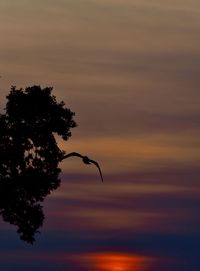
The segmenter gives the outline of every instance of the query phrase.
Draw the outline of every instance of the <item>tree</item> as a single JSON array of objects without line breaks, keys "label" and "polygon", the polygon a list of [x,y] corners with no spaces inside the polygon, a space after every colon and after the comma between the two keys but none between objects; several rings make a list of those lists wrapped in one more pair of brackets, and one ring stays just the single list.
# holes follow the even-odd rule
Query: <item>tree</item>
[{"label": "tree", "polygon": [[20,235],[20,238],[32,244],[35,239],[34,235],[43,224],[44,216],[41,203],[50,192],[58,187],[60,183],[59,174],[61,170],[58,166],[60,161],[64,158],[65,152],[59,149],[54,135],[62,136],[63,140],[67,140],[71,135],[71,129],[77,126],[73,118],[75,114],[69,109],[65,107],[65,102],[56,102],[56,97],[52,95],[52,87],[41,88],[40,86],[33,86],[25,88],[25,90],[12,87],[7,99],[5,114],[0,114],[0,213],[4,220],[18,227],[17,231]]}]

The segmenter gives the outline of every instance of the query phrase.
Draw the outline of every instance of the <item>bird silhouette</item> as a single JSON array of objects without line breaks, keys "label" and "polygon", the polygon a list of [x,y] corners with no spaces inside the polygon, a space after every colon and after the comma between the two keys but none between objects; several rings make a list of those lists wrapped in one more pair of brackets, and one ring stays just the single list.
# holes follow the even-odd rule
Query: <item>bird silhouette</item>
[{"label": "bird silhouette", "polygon": [[71,152],[71,153],[64,155],[61,160],[63,160],[67,158],[75,156],[76,157],[80,157],[82,159],[83,163],[90,165],[90,164],[94,164],[98,169],[101,179],[102,183],[103,181],[103,177],[100,166],[99,166],[98,162],[97,162],[93,160],[92,160],[86,156],[80,154],[76,152]]}]

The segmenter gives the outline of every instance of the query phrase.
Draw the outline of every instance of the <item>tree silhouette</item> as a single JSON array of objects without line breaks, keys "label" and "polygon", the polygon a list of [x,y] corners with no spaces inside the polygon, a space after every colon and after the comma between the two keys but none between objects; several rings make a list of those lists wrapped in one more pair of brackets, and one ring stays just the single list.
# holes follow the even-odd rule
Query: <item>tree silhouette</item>
[{"label": "tree silhouette", "polygon": [[32,86],[25,89],[25,90],[12,87],[7,99],[5,114],[0,114],[0,213],[4,220],[18,227],[17,231],[21,239],[32,244],[35,239],[34,235],[43,224],[44,216],[41,203],[48,194],[59,186],[60,182],[59,176],[60,170],[58,166],[59,162],[64,158],[65,152],[59,149],[55,138],[56,134],[66,140],[71,136],[70,130],[77,125],[73,119],[74,114],[70,109],[66,108],[64,102],[57,103],[55,96],[52,95],[52,87],[41,88],[40,86]]}]

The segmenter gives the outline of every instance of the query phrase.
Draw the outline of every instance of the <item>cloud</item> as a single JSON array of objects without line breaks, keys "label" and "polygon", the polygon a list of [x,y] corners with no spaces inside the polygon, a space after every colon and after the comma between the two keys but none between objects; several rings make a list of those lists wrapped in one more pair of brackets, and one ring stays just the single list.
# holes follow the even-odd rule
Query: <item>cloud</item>
[{"label": "cloud", "polygon": [[156,232],[169,233],[189,233],[199,232],[200,221],[195,214],[199,212],[199,170],[194,168],[171,169],[159,170],[160,171],[141,173],[142,172],[117,175],[111,175],[105,180],[105,184],[102,185],[95,175],[85,175],[72,174],[63,176],[61,188],[56,191],[48,200],[46,212],[48,218],[46,222],[47,229],[55,229],[53,228],[67,229],[78,234],[85,234],[90,237],[101,236],[116,236],[117,232],[120,233],[127,232],[131,235],[134,233],[152,233]]},{"label": "cloud", "polygon": [[[171,134],[164,134],[155,133],[151,135],[138,136],[115,137],[117,136],[103,137],[92,137],[74,138],[69,142],[66,143],[59,140],[59,146],[68,152],[77,151],[90,157],[97,160],[100,164],[104,173],[105,174],[119,172],[129,172],[143,170],[158,169],[164,167],[171,167],[171,165],[177,166],[179,167],[185,165],[185,166],[198,165],[199,158],[199,143],[196,132],[189,131],[184,134],[179,132]],[[96,168],[92,167],[87,167],[78,159],[73,158],[62,161],[62,167],[63,171],[72,172],[79,170],[83,173],[87,171],[93,173],[95,172]]]}]

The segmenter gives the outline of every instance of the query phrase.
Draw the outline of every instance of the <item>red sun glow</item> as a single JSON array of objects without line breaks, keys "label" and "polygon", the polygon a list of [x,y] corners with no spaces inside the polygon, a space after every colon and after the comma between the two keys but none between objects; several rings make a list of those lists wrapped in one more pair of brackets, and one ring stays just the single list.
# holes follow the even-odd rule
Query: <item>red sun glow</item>
[{"label": "red sun glow", "polygon": [[89,268],[89,270],[100,271],[145,271],[147,266],[147,263],[149,259],[147,257],[125,254],[107,252],[109,253],[100,253],[88,254],[81,257],[85,262]]}]

